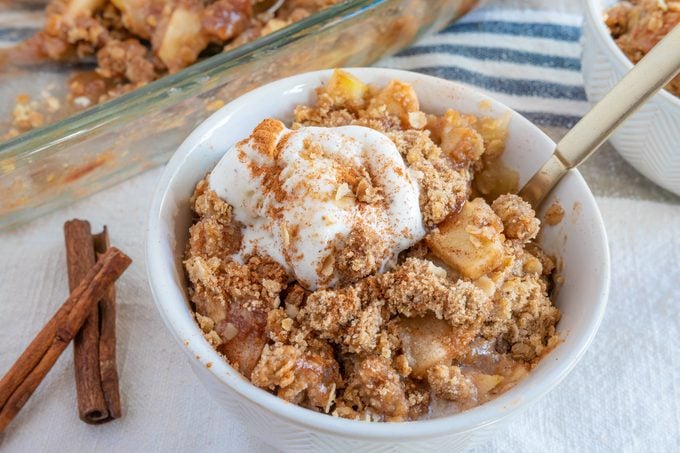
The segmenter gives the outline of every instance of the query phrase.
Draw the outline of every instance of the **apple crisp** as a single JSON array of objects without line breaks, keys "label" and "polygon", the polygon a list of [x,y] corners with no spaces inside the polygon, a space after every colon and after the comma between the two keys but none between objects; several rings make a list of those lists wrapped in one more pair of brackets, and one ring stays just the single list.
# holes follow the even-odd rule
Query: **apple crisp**
[{"label": "apple crisp", "polygon": [[[633,63],[637,63],[668,33],[677,25],[680,24],[680,0],[630,0],[628,1],[621,1],[607,10],[605,14],[605,21],[610,30],[612,36],[619,47]],[[680,96],[680,76],[676,76],[666,87],[673,95]]]},{"label": "apple crisp", "polygon": [[[197,185],[191,201],[196,217],[191,229],[184,262],[196,319],[206,338],[229,363],[255,385],[299,406],[335,416],[368,421],[407,421],[455,413],[480,405],[514,386],[558,341],[556,326],[561,314],[550,299],[555,262],[536,243],[540,223],[530,205],[516,195],[504,194],[488,200],[473,194],[473,178],[502,154],[509,119],[480,118],[453,110],[437,115],[422,111],[413,87],[395,80],[383,87],[368,86],[348,73],[336,71],[326,85],[317,89],[316,104],[297,106],[290,129],[275,120],[264,120],[250,136],[224,155],[230,167],[220,164]],[[313,259],[319,259],[310,279],[301,260]],[[407,226],[396,228],[393,217],[403,215]],[[315,224],[312,218],[317,213],[329,223]],[[408,205],[416,220],[398,208]],[[260,217],[246,217],[243,212],[257,212]],[[235,191],[246,195],[235,203]],[[314,176],[325,182],[315,186]],[[296,179],[294,171],[306,171]]]},{"label": "apple crisp", "polygon": [[[34,36],[10,50],[8,60],[23,62],[53,60],[68,64],[97,62],[94,71],[77,72],[69,81],[68,98],[63,107],[77,111],[126,93],[169,74],[173,74],[203,58],[241,45],[282,28],[343,0],[138,0],[50,0],[46,7],[46,19],[44,27]],[[45,109],[34,103],[29,121],[22,115],[12,123],[12,129],[7,137],[13,136],[44,124],[43,119],[34,119],[46,115]],[[17,109],[26,110],[25,103],[17,102]]]}]

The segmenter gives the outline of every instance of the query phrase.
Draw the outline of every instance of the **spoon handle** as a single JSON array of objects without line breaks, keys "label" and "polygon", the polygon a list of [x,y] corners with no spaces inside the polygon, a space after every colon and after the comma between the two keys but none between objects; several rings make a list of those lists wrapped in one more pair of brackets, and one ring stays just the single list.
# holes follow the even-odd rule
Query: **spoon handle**
[{"label": "spoon handle", "polygon": [[598,149],[601,144],[633,113],[646,101],[655,94],[672,79],[680,70],[680,24],[663,39],[599,102],[567,133],[557,145],[553,155],[532,177],[518,193],[536,209],[543,199],[567,172],[583,162]]}]

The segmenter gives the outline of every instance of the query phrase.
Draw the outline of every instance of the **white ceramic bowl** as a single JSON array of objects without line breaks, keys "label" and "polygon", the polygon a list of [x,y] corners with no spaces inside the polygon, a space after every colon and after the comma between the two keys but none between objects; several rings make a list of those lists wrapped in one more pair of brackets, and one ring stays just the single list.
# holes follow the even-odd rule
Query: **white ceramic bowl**
[{"label": "white ceramic bowl", "polygon": [[[604,312],[609,287],[609,252],[602,220],[594,199],[582,177],[575,171],[567,175],[553,193],[551,199],[559,199],[567,213],[560,226],[546,229],[542,237],[544,248],[563,259],[565,283],[555,301],[564,314],[558,326],[564,340],[523,382],[491,402],[457,415],[433,420],[402,423],[371,423],[331,417],[296,406],[252,385],[224,361],[206,341],[191,315],[181,261],[192,218],[189,201],[195,185],[211,169],[230,146],[247,135],[264,117],[275,117],[289,122],[294,106],[314,101],[314,89],[329,78],[331,71],[320,71],[287,78],[259,88],[235,100],[211,116],[185,140],[167,166],[160,180],[150,213],[147,236],[148,276],[157,307],[166,325],[187,355],[194,370],[214,398],[227,408],[231,417],[238,418],[258,437],[277,448],[287,451],[327,451],[458,450],[484,439],[512,415],[529,406],[557,385],[577,363],[594,337]],[[482,95],[449,81],[403,71],[369,68],[348,70],[364,81],[381,85],[395,78],[413,84],[425,111],[440,113],[451,107],[470,113],[497,116],[510,111],[507,107]],[[512,111],[505,163],[520,171],[522,184],[551,153],[555,144],[536,127]]]},{"label": "white ceramic bowl", "polygon": [[[666,90],[662,90],[630,117],[612,136],[610,140],[622,157],[641,173],[661,187],[680,195],[680,108],[680,99]],[[583,38],[582,69],[588,100],[594,103],[602,99],[627,72],[633,68],[633,64],[619,48],[611,37],[603,18],[605,9],[618,2],[615,0],[582,0],[586,11],[586,16],[583,28]]]}]

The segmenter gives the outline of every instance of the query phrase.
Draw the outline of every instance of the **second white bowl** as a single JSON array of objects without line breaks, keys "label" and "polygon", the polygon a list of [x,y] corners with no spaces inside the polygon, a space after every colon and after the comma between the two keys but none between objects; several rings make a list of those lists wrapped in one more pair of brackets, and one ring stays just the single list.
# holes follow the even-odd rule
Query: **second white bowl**
[{"label": "second white bowl", "polygon": [[[680,195],[680,143],[677,139],[680,135],[680,99],[666,90],[662,90],[644,105],[614,132],[610,141],[622,157],[642,174],[663,188]],[[633,64],[618,47],[612,37],[604,21],[604,11],[618,0],[582,0],[586,14],[583,30],[583,38],[582,71],[588,100],[594,103],[599,101],[633,68]]]}]

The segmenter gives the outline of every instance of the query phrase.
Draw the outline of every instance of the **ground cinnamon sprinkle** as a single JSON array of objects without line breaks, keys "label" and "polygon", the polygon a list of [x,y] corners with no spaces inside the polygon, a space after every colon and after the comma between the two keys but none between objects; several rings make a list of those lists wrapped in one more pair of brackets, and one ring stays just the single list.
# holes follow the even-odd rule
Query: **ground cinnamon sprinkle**
[{"label": "ground cinnamon sprinkle", "polygon": [[[516,195],[502,195],[490,204],[480,198],[470,199],[472,181],[486,151],[501,155],[503,131],[492,130],[491,123],[504,128],[507,122],[493,122],[450,111],[439,118],[421,111],[412,87],[397,81],[382,88],[366,86],[348,74],[337,71],[326,87],[318,88],[317,104],[295,108],[293,129],[309,126],[363,125],[383,132],[393,141],[410,171],[420,187],[420,209],[429,235],[382,269],[388,246],[376,231],[358,222],[344,239],[335,241],[317,273],[336,272],[341,276],[335,286],[308,291],[261,249],[241,263],[231,257],[240,248],[243,226],[234,220],[232,208],[211,191],[205,180],[198,183],[192,202],[198,219],[191,228],[185,263],[196,319],[209,342],[251,382],[295,404],[340,417],[374,421],[402,421],[457,412],[481,404],[516,384],[558,340],[555,327],[561,315],[550,299],[554,262],[534,241],[540,225],[531,207]],[[348,196],[357,201],[359,211],[384,202],[384,196],[370,171],[342,171],[335,199],[339,203]],[[264,154],[276,158],[270,135],[281,133],[283,124],[267,121],[255,132]],[[275,192],[279,174],[271,168],[251,168],[252,174],[264,175],[265,187]],[[295,254],[295,230],[284,228],[282,243],[292,245],[284,253]],[[308,141],[301,152],[309,160],[324,151]]]}]

